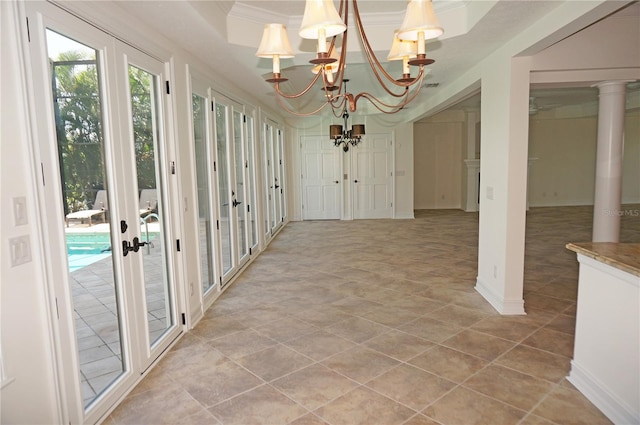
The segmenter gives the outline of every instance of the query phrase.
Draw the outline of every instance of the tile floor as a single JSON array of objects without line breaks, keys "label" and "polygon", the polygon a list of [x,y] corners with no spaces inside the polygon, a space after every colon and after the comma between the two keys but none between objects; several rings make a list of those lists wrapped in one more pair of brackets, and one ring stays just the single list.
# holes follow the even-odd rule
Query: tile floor
[{"label": "tile floor", "polygon": [[[574,255],[563,247],[569,241],[587,241],[590,237],[591,207],[535,208],[528,212],[525,272],[526,316],[499,316],[474,289],[477,266],[478,214],[455,211],[416,211],[416,220],[311,221],[289,223],[269,246],[213,305],[193,331],[187,333],[103,423],[108,424],[385,424],[425,425],[430,424],[606,424],[610,422],[565,379],[570,369],[575,321],[578,266]],[[623,241],[640,242],[640,217],[623,217]]]}]

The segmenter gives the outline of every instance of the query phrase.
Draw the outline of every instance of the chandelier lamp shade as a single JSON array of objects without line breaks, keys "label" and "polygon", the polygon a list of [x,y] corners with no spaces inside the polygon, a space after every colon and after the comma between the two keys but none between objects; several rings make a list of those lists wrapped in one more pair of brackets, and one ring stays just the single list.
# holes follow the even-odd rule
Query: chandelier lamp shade
[{"label": "chandelier lamp shade", "polygon": [[[316,56],[311,61],[314,75],[306,87],[297,93],[284,93],[279,85],[288,79],[281,74],[280,59],[295,57],[288,39],[286,27],[282,24],[266,24],[256,56],[263,58],[271,58],[273,62],[273,76],[266,80],[274,85],[277,100],[282,108],[297,116],[314,115],[329,105],[335,117],[343,117],[346,110],[355,111],[359,99],[365,99],[381,112],[391,114],[400,111],[416,98],[420,91],[425,73],[424,67],[435,61],[426,57],[426,41],[440,36],[444,32],[434,12],[432,0],[409,0],[402,25],[394,32],[387,61],[401,60],[403,64],[401,78],[395,78],[385,70],[368,41],[361,19],[357,0],[340,0],[338,10],[332,0],[306,0],[304,13],[299,32],[300,38],[317,40]],[[347,64],[346,48],[349,30],[349,9],[352,5],[356,32],[370,68],[380,86],[388,96],[384,100],[368,92],[354,94],[346,91],[345,68]],[[326,99],[315,109],[308,111],[300,111],[290,108],[282,99],[296,99],[306,95],[319,80]],[[419,69],[415,77],[411,77],[411,65]],[[343,40],[337,42],[339,35]]]},{"label": "chandelier lamp shade", "polygon": [[346,109],[345,109],[342,116],[344,121],[344,126],[334,124],[330,125],[329,132],[330,138],[333,140],[336,147],[343,145],[344,152],[348,152],[349,148],[349,145],[356,146],[361,140],[363,135],[365,135],[365,124],[354,124],[350,130],[347,130],[347,122],[350,115]]}]

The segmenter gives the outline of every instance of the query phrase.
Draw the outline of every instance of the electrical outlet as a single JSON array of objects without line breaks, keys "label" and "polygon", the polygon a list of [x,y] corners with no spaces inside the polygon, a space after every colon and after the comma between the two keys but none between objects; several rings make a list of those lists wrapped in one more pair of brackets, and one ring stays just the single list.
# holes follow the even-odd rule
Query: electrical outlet
[{"label": "electrical outlet", "polygon": [[30,239],[29,235],[24,235],[18,237],[10,238],[9,242],[11,261],[11,266],[14,267],[33,261],[32,260],[30,248]]}]

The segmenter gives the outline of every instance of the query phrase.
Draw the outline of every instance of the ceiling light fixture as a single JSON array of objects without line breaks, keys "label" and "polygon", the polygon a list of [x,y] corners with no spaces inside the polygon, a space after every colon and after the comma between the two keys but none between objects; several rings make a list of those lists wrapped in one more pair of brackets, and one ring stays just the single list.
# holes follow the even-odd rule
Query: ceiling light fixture
[{"label": "ceiling light fixture", "polygon": [[[334,142],[334,146],[339,147],[337,146],[343,145],[344,152],[348,152],[350,143],[353,146],[357,146],[365,132],[365,124],[354,124],[350,130],[347,130],[347,122],[350,115],[345,107],[342,114],[342,117],[344,121],[344,126],[334,124],[330,125],[329,133],[330,137]],[[345,92],[346,90],[346,83],[350,80],[344,79],[343,81],[345,85]]]},{"label": "ceiling light fixture", "polygon": [[[401,78],[395,79],[384,69],[369,43],[360,16],[357,0],[340,0],[339,13],[331,0],[307,0],[299,34],[303,39],[317,39],[317,56],[309,62],[315,65],[314,76],[306,88],[297,93],[291,94],[283,93],[279,85],[288,79],[282,76],[279,59],[295,57],[287,36],[286,27],[282,24],[265,24],[262,40],[255,56],[273,59],[273,76],[266,81],[273,83],[278,103],[287,111],[298,116],[307,116],[315,114],[330,104],[336,118],[343,115],[347,108],[353,113],[356,109],[357,103],[360,98],[368,99],[380,112],[391,114],[398,112],[417,97],[425,74],[424,67],[435,61],[426,57],[426,40],[435,38],[443,34],[443,29],[436,18],[431,0],[409,0],[403,23],[394,35],[392,48],[387,60],[403,60],[403,73]],[[392,103],[387,103],[368,92],[354,94],[347,92],[344,75],[348,29],[349,1],[352,5],[357,32],[371,69],[380,85],[388,94],[397,100]],[[307,94],[321,76],[326,99],[317,109],[307,112],[295,111],[285,105],[283,99],[297,99]],[[417,77],[411,77],[410,65],[419,66]],[[342,33],[342,47],[339,54],[335,39]],[[327,37],[333,38],[328,42]]]}]

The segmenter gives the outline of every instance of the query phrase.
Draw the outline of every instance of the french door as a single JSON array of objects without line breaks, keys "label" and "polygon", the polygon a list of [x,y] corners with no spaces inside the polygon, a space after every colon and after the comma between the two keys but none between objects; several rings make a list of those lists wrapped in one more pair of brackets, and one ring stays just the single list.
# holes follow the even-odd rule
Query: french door
[{"label": "french door", "polygon": [[302,177],[303,199],[302,211],[304,220],[330,219],[341,219],[342,193],[341,177],[342,175],[340,157],[343,151],[336,148],[320,136],[306,136],[301,139],[302,149]]},{"label": "french door", "polygon": [[263,153],[264,163],[265,201],[266,210],[265,219],[265,232],[269,238],[283,225],[286,211],[284,160],[284,134],[282,130],[271,124],[263,122]]},{"label": "french door", "polygon": [[390,136],[385,134],[366,135],[366,139],[355,148],[350,150],[351,156],[353,199],[353,219],[389,218],[393,217],[393,178],[392,174],[393,154]]},{"label": "french door", "polygon": [[36,147],[42,175],[41,201],[48,208],[43,218],[48,248],[50,288],[57,312],[56,345],[60,361],[61,387],[70,423],[95,423],[137,381],[140,376],[181,331],[179,324],[171,239],[170,166],[165,115],[169,99],[163,88],[167,78],[164,64],[136,50],[51,4],[27,3],[31,42],[29,47],[34,77],[33,96],[37,119],[34,125],[39,143]]},{"label": "french door", "polygon": [[253,164],[249,164],[253,159],[253,119],[248,119],[244,112],[244,107],[221,96],[212,97],[213,112],[215,116],[216,166],[217,185],[219,241],[222,269],[222,285],[226,284],[249,259],[252,247],[256,245],[255,213],[254,202],[255,198]]}]

